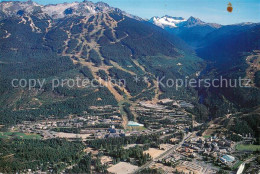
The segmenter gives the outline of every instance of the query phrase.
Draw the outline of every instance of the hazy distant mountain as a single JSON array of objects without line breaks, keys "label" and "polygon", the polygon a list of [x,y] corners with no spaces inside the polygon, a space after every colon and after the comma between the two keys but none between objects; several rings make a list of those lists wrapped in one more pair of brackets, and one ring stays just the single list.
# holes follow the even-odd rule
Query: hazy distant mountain
[{"label": "hazy distant mountain", "polygon": [[176,17],[164,16],[160,18],[158,17],[154,17],[149,20],[149,22],[161,27],[170,32],[173,33],[178,36],[186,42],[193,47],[199,45],[202,38],[206,36],[209,33],[221,27],[221,25],[213,23],[208,23],[204,22],[197,18],[191,16],[190,18],[186,19],[185,19],[181,17]]},{"label": "hazy distant mountain", "polygon": [[[243,55],[243,53],[249,53],[255,50],[260,50],[260,24],[253,24],[249,23],[247,24],[240,24],[223,26],[223,27],[208,34],[202,41],[200,46],[197,50],[198,55],[206,60],[216,62],[221,69],[229,68],[234,65],[234,66],[238,66],[241,62],[241,58]],[[246,63],[242,61],[243,64]]]},{"label": "hazy distant mountain", "polygon": [[[243,32],[253,28],[254,27],[260,24],[260,23],[252,23],[246,22],[248,23],[242,23],[230,25],[224,25],[220,28],[219,29],[214,31],[215,32],[208,33],[202,41],[200,46],[204,46],[208,45],[208,44],[216,41],[220,38],[227,37],[225,36],[231,35],[235,35],[239,33],[243,33]],[[249,47],[252,44],[248,44]]]},{"label": "hazy distant mountain", "polygon": [[[207,67],[202,74],[204,77],[213,76],[214,78],[218,78],[221,76],[227,79],[237,79],[239,78],[250,79],[251,83],[250,84],[251,87],[245,88],[235,87],[237,88],[225,88],[211,89],[204,97],[208,104],[205,104],[209,106],[218,105],[217,98],[222,98],[222,95],[231,102],[236,105],[237,108],[241,108],[257,106],[260,104],[260,92],[258,84],[260,80],[259,76],[260,70],[259,64],[260,58],[260,24],[242,23],[244,24],[229,25],[221,27],[221,28],[210,33],[203,39],[200,46],[196,51],[198,55],[208,62],[208,66]],[[213,94],[215,97],[211,98]]]}]

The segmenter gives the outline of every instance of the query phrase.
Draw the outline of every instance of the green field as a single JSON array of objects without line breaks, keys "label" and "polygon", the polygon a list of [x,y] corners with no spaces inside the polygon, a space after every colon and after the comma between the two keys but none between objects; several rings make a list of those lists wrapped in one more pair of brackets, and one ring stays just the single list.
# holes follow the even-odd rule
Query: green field
[{"label": "green field", "polygon": [[9,139],[15,138],[20,139],[41,139],[41,136],[37,134],[30,134],[18,132],[0,132],[0,138]]},{"label": "green field", "polygon": [[241,151],[253,151],[260,150],[260,145],[246,145],[240,144],[236,146],[236,150]]},{"label": "green field", "polygon": [[238,169],[237,168],[244,162],[239,160],[233,165],[232,170]]},{"label": "green field", "polygon": [[210,135],[206,135],[202,137],[206,138],[210,138],[212,136]]}]

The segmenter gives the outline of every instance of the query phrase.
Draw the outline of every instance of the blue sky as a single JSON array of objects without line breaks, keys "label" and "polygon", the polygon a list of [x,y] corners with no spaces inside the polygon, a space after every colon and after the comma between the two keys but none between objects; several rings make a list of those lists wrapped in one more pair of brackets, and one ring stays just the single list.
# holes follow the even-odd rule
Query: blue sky
[{"label": "blue sky", "polygon": [[[102,0],[102,1],[107,3],[111,6],[119,8],[129,13],[145,18],[149,19],[153,16],[161,16],[165,15],[176,16],[180,16],[186,18],[190,16],[197,17],[204,21],[209,22],[213,22],[223,24],[231,24],[243,22],[260,22],[260,0]],[[52,4],[66,2],[72,2],[76,0],[33,0],[41,4]],[[229,2],[231,2],[233,6],[233,12],[229,13],[226,9]],[[101,0],[99,0],[92,0],[92,2],[97,2]]]}]

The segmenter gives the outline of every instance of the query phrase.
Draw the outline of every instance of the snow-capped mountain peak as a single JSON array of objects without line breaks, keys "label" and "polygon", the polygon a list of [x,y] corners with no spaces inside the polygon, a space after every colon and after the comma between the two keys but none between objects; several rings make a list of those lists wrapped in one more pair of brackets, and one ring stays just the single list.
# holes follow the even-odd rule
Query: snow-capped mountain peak
[{"label": "snow-capped mountain peak", "polygon": [[4,14],[6,16],[25,15],[29,15],[35,13],[35,12],[40,13],[46,14],[55,19],[64,17],[70,15],[86,16],[94,14],[100,12],[106,12],[111,11],[116,9],[112,7],[111,7],[107,4],[102,2],[94,3],[90,1],[85,0],[82,2],[63,3],[61,4],[51,4],[43,6],[31,1],[19,2],[21,1],[5,1],[0,3],[0,13]]},{"label": "snow-capped mountain peak", "polygon": [[153,17],[148,21],[162,28],[172,28],[183,27],[187,27],[202,26],[209,26],[214,28],[218,28],[222,26],[221,25],[213,23],[207,23],[203,21],[202,21],[198,18],[196,18],[192,16],[187,19],[185,19],[181,17],[173,17],[166,15],[162,17]]},{"label": "snow-capped mountain peak", "polygon": [[192,16],[190,17],[189,17],[185,24],[187,27],[198,25],[203,25],[206,23],[202,21],[198,18],[196,18]]},{"label": "snow-capped mountain peak", "polygon": [[162,18],[158,17],[152,17],[150,20],[150,22],[154,23],[154,24],[163,28],[166,27],[174,28],[178,26],[178,24],[183,22],[187,20],[181,17],[173,17],[165,15],[166,16],[160,17]]},{"label": "snow-capped mountain peak", "polygon": [[23,2],[17,1],[4,1],[0,3],[0,11],[6,15],[9,16],[11,16],[15,14],[19,14],[24,12],[26,11],[28,13],[32,13],[39,8],[43,7],[42,6],[34,2],[30,1]]}]

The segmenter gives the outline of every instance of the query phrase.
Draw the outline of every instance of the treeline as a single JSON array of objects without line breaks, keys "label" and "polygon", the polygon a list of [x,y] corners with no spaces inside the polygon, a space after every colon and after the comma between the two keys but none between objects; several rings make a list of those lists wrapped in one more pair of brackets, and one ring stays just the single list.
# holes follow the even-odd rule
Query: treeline
[{"label": "treeline", "polygon": [[[249,135],[250,134],[251,136],[256,138],[256,142],[255,143],[259,145],[260,143],[259,124],[260,126],[260,115],[257,113],[254,114],[242,115],[240,116],[242,117],[235,118],[234,122],[234,126],[231,127],[230,130],[233,131],[238,134],[246,136],[245,135],[245,134]],[[239,141],[238,137],[237,138]]]},{"label": "treeline", "polygon": [[[115,164],[121,161],[132,162],[132,163],[137,165],[140,166],[144,165],[145,163],[151,160],[151,156],[143,151],[148,150],[149,146],[146,145],[141,147],[139,146],[132,147],[128,149],[119,148],[121,149],[116,149],[108,153],[108,155],[113,157],[114,158],[113,163]],[[130,160],[132,159],[130,158],[134,158],[135,160],[134,162]]]},{"label": "treeline", "polygon": [[[89,94],[85,96],[79,96],[71,98],[66,99],[63,101],[58,101],[54,102],[50,101],[49,100],[38,108],[37,109],[29,110],[19,110],[13,111],[7,108],[1,109],[0,107],[0,124],[7,125],[11,125],[15,124],[20,123],[25,120],[30,121],[35,121],[39,119],[43,119],[51,115],[53,115],[58,118],[62,118],[70,114],[76,114],[80,115],[81,114],[85,111],[89,111],[89,106],[116,105],[117,105],[117,102],[114,97],[110,92],[109,90],[103,87],[100,87],[98,91],[98,92],[87,93]],[[70,90],[69,89],[66,93],[68,94]],[[75,92],[71,91],[72,95]],[[103,100],[98,100],[98,98],[100,98]],[[66,92],[64,91],[61,93],[65,93]]]},{"label": "treeline", "polygon": [[159,169],[155,168],[157,169],[151,168],[146,168],[138,172],[138,174],[162,174],[165,172],[161,169]]},{"label": "treeline", "polygon": [[[142,153],[149,148],[152,142],[156,142],[158,140],[158,136],[154,135],[156,136],[142,136],[136,137],[138,136],[130,137],[110,138],[90,141],[86,142],[88,143],[90,147],[97,149],[105,154],[106,154],[113,157],[113,162],[114,164],[119,162],[122,161],[132,162],[134,164],[139,165],[139,166],[144,164],[152,158],[147,154]],[[142,144],[140,148],[140,146],[133,147],[128,149],[125,149],[122,147],[128,144],[134,144],[134,143],[138,144]],[[134,158],[135,160],[134,162],[129,159]]]},{"label": "treeline", "polygon": [[96,65],[94,66],[100,66],[102,63],[102,61],[98,53],[93,49],[89,52],[89,57],[91,61]]},{"label": "treeline", "polygon": [[69,128],[63,127],[59,127],[57,128],[53,128],[52,131],[58,132],[73,133],[79,134],[81,129],[79,128]]},{"label": "treeline", "polygon": [[238,134],[242,135],[245,134],[249,134],[249,132],[252,136],[254,135],[254,131],[252,129],[248,124],[247,122],[238,118],[237,117],[234,121],[234,126],[232,126],[231,130]]},{"label": "treeline", "polygon": [[138,94],[142,92],[143,90],[147,88],[147,84],[146,83],[142,81],[142,77],[141,76],[138,82],[133,81],[135,76],[131,75],[131,74],[124,71],[120,70],[116,68],[111,68],[110,70],[109,68],[109,73],[112,78],[120,80],[124,80],[127,91],[129,91],[133,96]]},{"label": "treeline", "polygon": [[130,108],[131,105],[130,104],[125,102],[124,104],[123,102],[123,109],[124,111],[127,115],[128,120],[130,121],[134,121],[134,116],[131,111]]},{"label": "treeline", "polygon": [[[160,144],[166,143],[170,143],[170,139],[175,136],[174,135],[170,135],[163,139],[159,139],[160,135],[158,134],[154,134],[150,135],[146,135],[136,136],[124,137],[114,138],[102,139],[87,141],[88,146],[98,150],[109,156],[113,156],[113,163],[116,163],[121,161],[125,161],[130,162],[139,166],[144,164],[148,161],[152,159],[151,158],[148,154],[144,154],[143,152],[151,147],[154,148],[159,148]],[[127,149],[123,147],[130,144],[138,144],[134,147],[129,148]],[[131,157],[135,159],[135,162],[131,161]]]},{"label": "treeline", "polygon": [[158,138],[159,140],[159,135],[140,135],[142,136],[137,136],[125,137],[115,138],[101,139],[88,141],[86,142],[89,146],[94,148],[97,149],[105,149],[108,151],[110,151],[116,148],[119,148],[128,144],[148,144],[153,142],[157,142]]},{"label": "treeline", "polygon": [[39,140],[23,140],[13,139],[12,141],[0,139],[0,172],[7,173],[15,173],[17,172],[22,173],[26,172],[26,170],[30,169],[33,171],[41,170],[42,171],[47,171],[51,168],[53,173],[58,173],[62,171],[66,166],[71,165],[78,162],[82,155],[84,146],[81,142],[69,142],[65,140],[61,139]]},{"label": "treeline", "polygon": [[109,166],[105,165],[102,164],[100,159],[101,155],[99,154],[94,158],[92,157],[92,153],[88,153],[81,159],[77,165],[75,165],[72,169],[68,169],[67,168],[66,173],[73,173],[71,174],[78,173],[108,173],[107,169],[108,167]]}]

